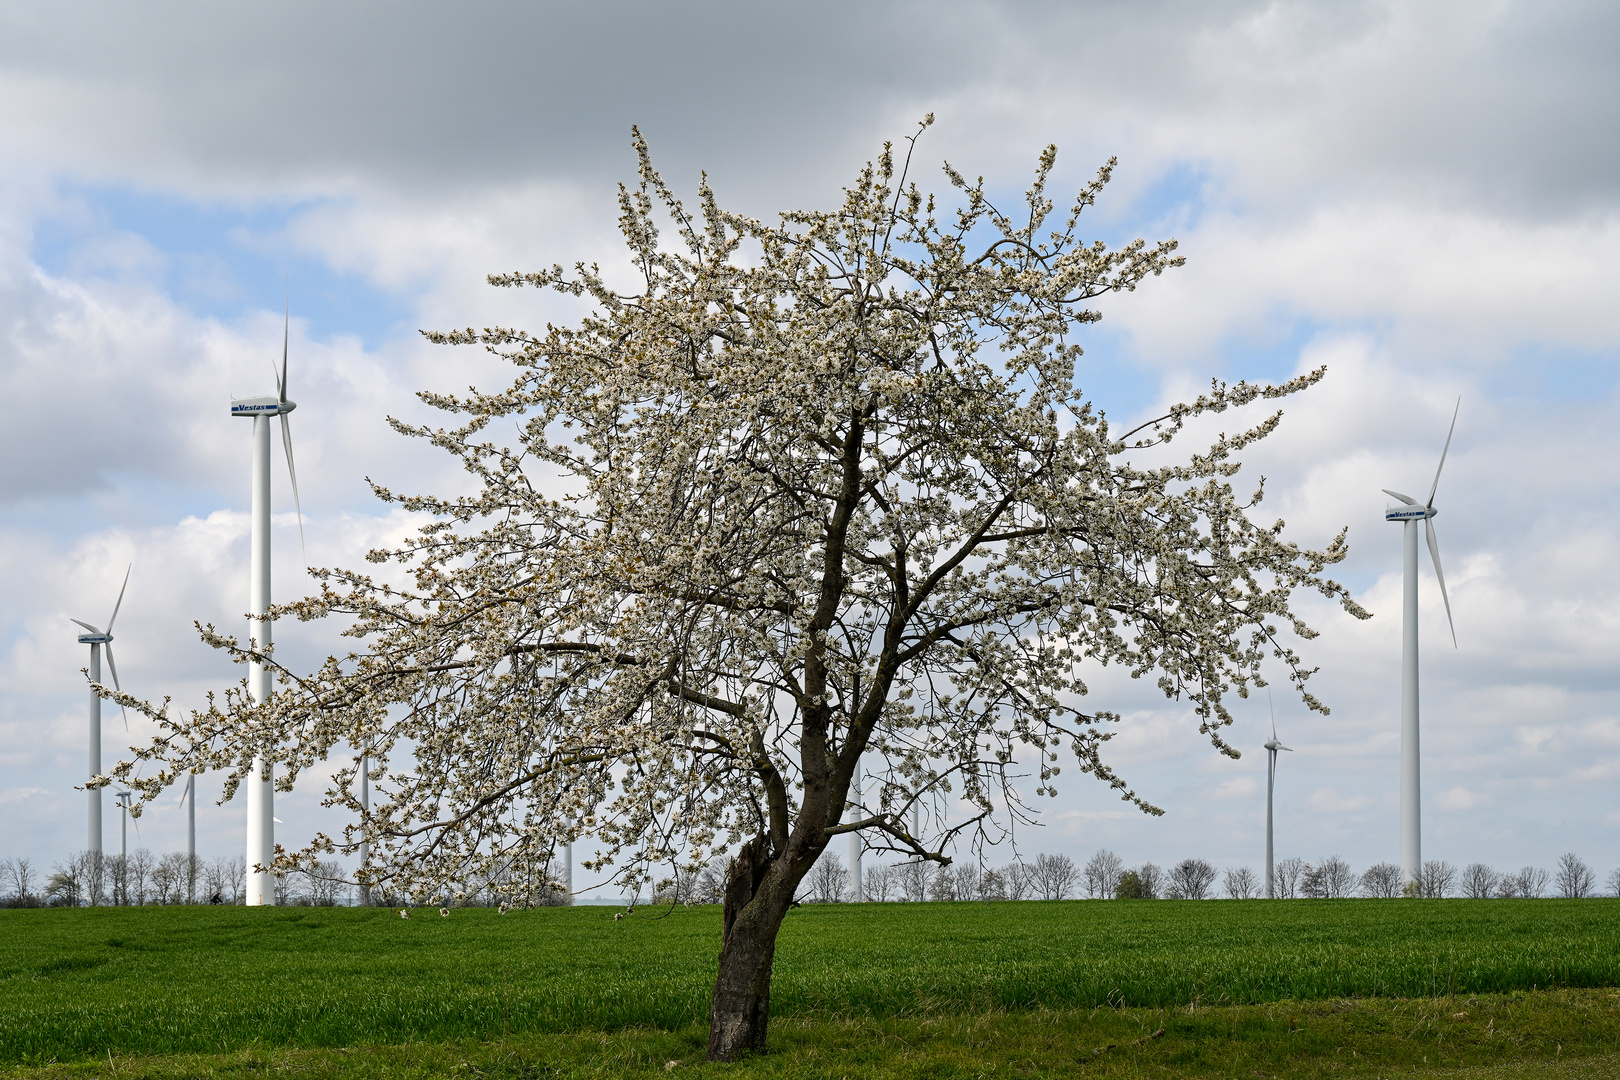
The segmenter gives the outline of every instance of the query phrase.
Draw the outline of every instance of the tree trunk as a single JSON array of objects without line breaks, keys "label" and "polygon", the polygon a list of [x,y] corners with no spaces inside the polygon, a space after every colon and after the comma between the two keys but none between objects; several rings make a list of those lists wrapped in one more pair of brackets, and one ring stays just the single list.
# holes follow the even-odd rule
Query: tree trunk
[{"label": "tree trunk", "polygon": [[711,1026],[707,1057],[713,1061],[732,1061],[747,1054],[764,1052],[769,1012],[769,991],[777,932],[791,903],[796,882],[787,870],[786,859],[771,860],[767,838],[760,836],[746,842],[731,865],[725,890],[723,939],[711,1009]]}]

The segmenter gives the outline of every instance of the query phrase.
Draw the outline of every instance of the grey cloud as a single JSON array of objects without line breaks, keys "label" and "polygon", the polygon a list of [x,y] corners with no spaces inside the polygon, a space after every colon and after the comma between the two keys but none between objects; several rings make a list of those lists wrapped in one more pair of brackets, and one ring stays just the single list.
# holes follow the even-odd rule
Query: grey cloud
[{"label": "grey cloud", "polygon": [[1248,167],[1259,190],[1421,183],[1448,198],[1480,198],[1534,213],[1584,208],[1612,198],[1618,152],[1610,138],[1620,106],[1612,55],[1620,14],[1604,3],[1435,4],[1335,3],[1005,3],[745,5],[700,4],[291,4],[255,8],[191,3],[14,5],[0,16],[0,99],[10,117],[1,139],[52,157],[61,168],[205,190],[253,193],[352,185],[434,190],[542,178],[599,180],[628,173],[628,125],[639,121],[672,168],[712,167],[743,180],[817,177],[836,162],[835,180],[880,138],[902,134],[915,116],[937,105],[956,130],[938,141],[943,149],[1061,140],[1171,158],[1193,152]]}]

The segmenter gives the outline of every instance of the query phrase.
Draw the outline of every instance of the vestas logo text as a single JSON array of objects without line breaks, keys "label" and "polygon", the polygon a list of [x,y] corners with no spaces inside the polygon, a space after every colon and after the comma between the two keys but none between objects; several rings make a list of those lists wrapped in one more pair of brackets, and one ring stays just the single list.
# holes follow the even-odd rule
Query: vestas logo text
[{"label": "vestas logo text", "polygon": [[1420,520],[1429,516],[1429,510],[1425,507],[1386,508],[1385,519],[1391,521]]}]

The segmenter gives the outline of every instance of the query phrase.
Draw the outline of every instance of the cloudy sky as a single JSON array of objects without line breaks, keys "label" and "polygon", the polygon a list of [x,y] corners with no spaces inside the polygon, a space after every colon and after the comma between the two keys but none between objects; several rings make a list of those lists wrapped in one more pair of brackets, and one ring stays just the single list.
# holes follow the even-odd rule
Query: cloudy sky
[{"label": "cloudy sky", "polygon": [[[247,603],[248,426],[228,418],[229,397],[272,392],[284,287],[290,290],[293,422],[310,563],[347,566],[411,526],[368,498],[366,476],[399,489],[442,490],[460,483],[444,462],[389,433],[385,416],[421,416],[414,391],[492,384],[502,373],[474,356],[425,345],[417,329],[571,318],[556,301],[487,287],[484,274],[581,260],[620,263],[613,184],[634,174],[628,130],[638,123],[670,181],[690,192],[704,170],[725,202],[753,214],[832,204],[863,162],[930,111],[939,118],[918,152],[932,186],[944,158],[1010,196],[1022,190],[1041,146],[1059,144],[1059,187],[1076,188],[1113,155],[1120,168],[1091,221],[1102,240],[1178,237],[1187,267],[1101,306],[1106,320],[1087,332],[1083,384],[1115,418],[1139,417],[1215,378],[1276,378],[1326,363],[1327,381],[1288,405],[1283,429],[1247,459],[1296,539],[1317,545],[1348,524],[1352,555],[1338,575],[1377,616],[1366,624],[1307,603],[1322,636],[1304,647],[1332,716],[1318,718],[1280,694],[1279,853],[1369,863],[1397,858],[1400,528],[1382,522],[1383,488],[1425,493],[1458,398],[1461,413],[1436,505],[1457,647],[1426,559],[1422,568],[1424,856],[1514,868],[1576,850],[1604,876],[1620,862],[1620,433],[1614,424],[1620,368],[1619,8],[1596,2],[935,3],[96,4],[0,5],[0,853],[48,863],[84,843],[85,655],[69,617],[100,622],[133,562],[115,649],[126,689],[194,706],[237,674],[195,639],[193,620],[238,626]],[[1222,867],[1263,863],[1265,701],[1241,703],[1235,763],[1202,744],[1187,709],[1101,675],[1094,703],[1127,713],[1112,760],[1166,816],[1148,820],[1076,777],[1022,847],[1084,856],[1108,846],[1132,862],[1202,856]],[[243,811],[204,776],[197,825],[203,855],[240,853]],[[276,596],[301,590],[301,559],[290,491],[277,475]],[[286,843],[333,825],[312,787],[277,803]],[[141,820],[140,844],[183,849],[183,815],[165,800]],[[330,628],[281,627],[283,650],[313,662],[335,645]],[[108,762],[129,742],[114,710],[106,722]]]}]

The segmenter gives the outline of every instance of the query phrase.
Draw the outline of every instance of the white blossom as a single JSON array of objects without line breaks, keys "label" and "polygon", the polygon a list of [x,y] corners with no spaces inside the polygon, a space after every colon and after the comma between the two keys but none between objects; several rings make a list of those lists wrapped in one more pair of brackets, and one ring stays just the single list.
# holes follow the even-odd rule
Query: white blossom
[{"label": "white blossom", "polygon": [[[663,184],[638,133],[640,184],[620,190],[621,224],[640,283],[630,295],[614,291],[594,266],[492,276],[493,285],[551,288],[595,302],[588,317],[538,334],[497,327],[428,334],[437,343],[481,346],[512,361],[516,378],[503,390],[421,394],[451,426],[393,425],[456,456],[478,483],[475,495],[376,494],[434,520],[402,547],[367,556],[409,572],[403,590],[357,569],[320,570],[320,593],[275,609],[272,617],[339,620],[356,647],[309,673],[280,666],[271,700],[255,705],[241,685],[185,717],[119,697],[162,721],[161,737],[109,774],[150,798],[185,770],[228,770],[227,798],[260,753],[274,764],[282,791],[330,755],[343,759],[326,802],[349,810],[354,823],[276,861],[284,867],[371,842],[364,882],[422,902],[497,871],[528,901],[557,888],[551,857],[565,841],[596,845],[584,864],[636,892],[658,863],[694,867],[756,835],[801,878],[832,836],[859,826],[879,846],[943,863],[964,846],[996,841],[1032,813],[1023,793],[1057,794],[1059,750],[1126,800],[1157,814],[1103,759],[1115,712],[1090,705],[1086,674],[1110,663],[1156,683],[1223,754],[1228,696],[1263,684],[1262,663],[1278,662],[1311,708],[1307,667],[1284,636],[1315,636],[1289,607],[1295,589],[1313,589],[1366,616],[1323,570],[1347,554],[1343,532],[1317,551],[1283,538],[1283,524],[1250,519],[1264,492],[1234,494],[1235,453],[1277,427],[1275,411],[1175,463],[1148,465],[1191,419],[1298,392],[1321,378],[1321,370],[1276,386],[1221,384],[1133,430],[1119,433],[1076,386],[1077,332],[1101,316],[1086,304],[1180,264],[1174,241],[1108,247],[1081,239],[1080,218],[1109,180],[1111,161],[1057,222],[1044,188],[1056,154],[1048,148],[1016,219],[947,165],[961,208],[942,214],[886,148],[829,212],[791,212],[772,225],[723,210],[705,181],[691,210]],[[855,821],[846,816],[847,785],[858,756],[873,786]],[[241,640],[204,626],[203,639],[241,662],[255,656]],[[369,753],[372,810],[360,821],[360,749]],[[914,806],[929,824],[913,835]]]}]

